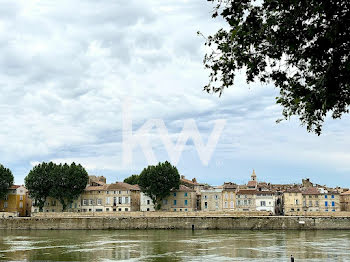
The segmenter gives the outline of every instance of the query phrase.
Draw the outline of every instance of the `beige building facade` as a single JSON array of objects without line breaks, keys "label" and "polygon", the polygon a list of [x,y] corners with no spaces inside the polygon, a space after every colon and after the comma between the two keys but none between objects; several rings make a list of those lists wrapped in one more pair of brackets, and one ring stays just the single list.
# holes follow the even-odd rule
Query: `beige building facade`
[{"label": "beige building facade", "polygon": [[256,190],[248,189],[240,189],[242,190],[238,190],[236,194],[236,211],[242,211],[246,212],[252,211],[256,211]]},{"label": "beige building facade", "polygon": [[298,188],[291,188],[284,192],[283,197],[283,213],[286,215],[292,215],[293,213],[302,211],[302,206],[303,198],[301,190]]},{"label": "beige building facade", "polygon": [[196,205],[197,199],[195,190],[183,185],[180,185],[179,189],[175,190],[172,190],[169,196],[165,199],[163,199],[161,209],[163,211],[183,212],[194,211],[196,210]]},{"label": "beige building facade", "polygon": [[221,211],[222,209],[222,193],[223,189],[221,188],[216,188],[212,187],[214,188],[202,189],[201,191],[201,195],[202,199],[201,204],[201,210],[204,211]]},{"label": "beige building facade", "polygon": [[233,211],[235,210],[236,202],[236,191],[238,187],[236,184],[232,183],[224,183],[222,193],[222,210],[225,211]]}]

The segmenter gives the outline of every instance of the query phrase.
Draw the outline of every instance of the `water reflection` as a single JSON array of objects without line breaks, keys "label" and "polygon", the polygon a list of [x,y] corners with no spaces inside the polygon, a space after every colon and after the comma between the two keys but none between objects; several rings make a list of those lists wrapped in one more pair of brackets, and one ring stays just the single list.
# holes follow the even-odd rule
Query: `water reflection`
[{"label": "water reflection", "polygon": [[0,231],[0,259],[16,261],[21,260],[86,261],[109,261],[113,260],[126,261],[270,261],[289,261],[290,254],[293,254],[297,261],[350,261],[350,231],[210,231],[178,231],[152,230],[144,231],[134,230],[132,231]]}]

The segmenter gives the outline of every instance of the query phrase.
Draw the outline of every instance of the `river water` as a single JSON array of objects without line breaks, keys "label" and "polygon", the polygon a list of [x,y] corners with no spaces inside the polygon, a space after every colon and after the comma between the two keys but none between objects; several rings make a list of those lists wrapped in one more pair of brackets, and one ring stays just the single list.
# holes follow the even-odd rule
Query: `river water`
[{"label": "river water", "polygon": [[350,261],[350,231],[256,231],[204,230],[200,231],[170,230],[90,231],[31,231],[18,230],[14,231],[0,231],[0,260],[21,261],[26,260],[31,261],[35,260],[68,261],[195,261],[290,261],[290,255],[293,254],[296,262],[301,261]]}]

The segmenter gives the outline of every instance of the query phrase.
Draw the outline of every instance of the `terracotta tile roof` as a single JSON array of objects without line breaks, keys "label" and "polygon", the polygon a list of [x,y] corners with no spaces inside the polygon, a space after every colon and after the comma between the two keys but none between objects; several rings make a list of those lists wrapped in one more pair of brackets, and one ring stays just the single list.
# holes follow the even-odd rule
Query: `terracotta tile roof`
[{"label": "terracotta tile roof", "polygon": [[198,185],[199,185],[194,177],[193,180],[186,179],[184,176],[181,176],[180,181],[181,183],[193,186]]},{"label": "terracotta tile roof", "polygon": [[107,187],[108,190],[140,190],[139,186],[137,185],[131,185],[127,183],[121,182],[116,182],[118,183],[109,184]]},{"label": "terracotta tile roof", "polygon": [[243,189],[245,190],[240,190],[236,193],[239,194],[244,195],[255,194],[258,192],[255,190]]},{"label": "terracotta tile roof", "polygon": [[301,193],[301,190],[298,188],[291,188],[287,189],[284,193]]},{"label": "terracotta tile roof", "polygon": [[88,185],[85,189],[85,191],[105,191],[107,190],[107,186],[109,185],[97,186],[90,186]]},{"label": "terracotta tile roof", "polygon": [[171,191],[175,192],[173,191],[180,192],[194,192],[196,191],[184,185],[180,185],[179,188],[180,189],[172,190]]},{"label": "terracotta tile roof", "polygon": [[303,190],[302,189],[302,194],[307,195],[319,195],[320,193],[318,189],[319,188],[313,187],[309,187],[307,188]]},{"label": "terracotta tile roof", "polygon": [[248,187],[253,187],[257,186],[257,181],[249,181],[247,184]]},{"label": "terracotta tile roof", "polygon": [[258,195],[267,194],[276,194],[274,193],[276,192],[267,190],[265,191],[256,191],[257,196]]},{"label": "terracotta tile roof", "polygon": [[8,189],[16,189],[22,186],[18,185],[13,185]]},{"label": "terracotta tile roof", "polygon": [[233,183],[224,183],[223,188],[226,189],[237,189],[238,187],[238,185]]}]

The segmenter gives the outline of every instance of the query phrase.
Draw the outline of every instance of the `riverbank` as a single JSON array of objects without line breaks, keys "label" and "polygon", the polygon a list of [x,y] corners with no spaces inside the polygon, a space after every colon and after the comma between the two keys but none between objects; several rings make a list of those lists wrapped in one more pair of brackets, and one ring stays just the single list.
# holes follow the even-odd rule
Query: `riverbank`
[{"label": "riverbank", "polygon": [[350,230],[350,217],[299,217],[265,216],[243,217],[216,217],[213,216],[209,217],[42,217],[20,218],[7,218],[0,219],[0,229],[5,230],[76,230],[82,230],[86,229],[97,230],[107,230],[114,229],[118,230],[129,229],[186,229],[190,230],[205,229],[248,230],[343,230]]}]

